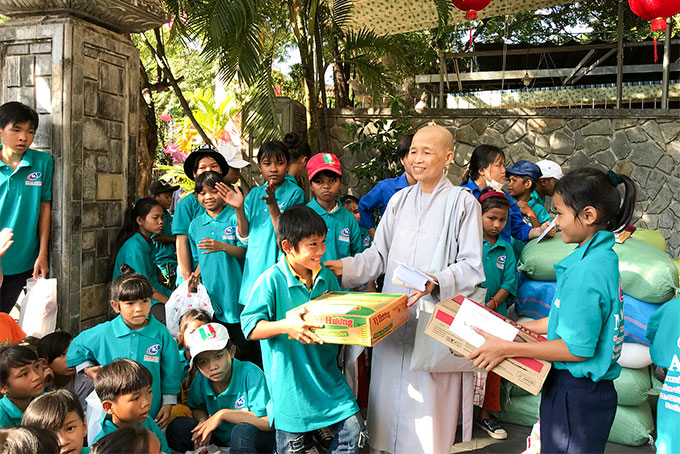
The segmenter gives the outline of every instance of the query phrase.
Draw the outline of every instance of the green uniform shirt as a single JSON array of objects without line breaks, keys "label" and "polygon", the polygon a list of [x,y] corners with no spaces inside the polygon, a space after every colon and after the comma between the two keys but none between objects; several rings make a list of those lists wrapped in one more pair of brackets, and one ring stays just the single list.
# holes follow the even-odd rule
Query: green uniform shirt
[{"label": "green uniform shirt", "polygon": [[[170,454],[171,452],[163,433],[157,424],[150,415],[149,415],[141,425],[152,432],[157,437],[160,442],[161,447],[160,451],[163,453]],[[113,423],[111,415],[107,414],[101,419],[101,430],[98,435],[94,438],[93,443],[105,436],[118,430],[118,427]]]},{"label": "green uniform shirt", "polygon": [[13,229],[13,244],[4,255],[1,260],[2,271],[6,275],[20,274],[33,269],[40,248],[38,226],[41,202],[51,201],[52,176],[53,172],[53,159],[49,154],[28,148],[24,154],[22,159],[17,168],[13,171],[10,166],[0,160],[0,230],[7,227]]},{"label": "green uniform shirt", "polygon": [[[262,197],[266,195],[267,184],[253,188],[247,196],[244,202],[245,215],[249,223],[249,234],[239,301],[244,306],[248,301],[255,282],[262,273],[270,267],[275,264],[280,253],[277,245],[275,232],[267,206]],[[291,206],[304,203],[304,193],[294,182],[293,178],[286,177],[282,185],[274,192],[281,212]]]},{"label": "green uniform shirt", "polygon": [[650,341],[650,354],[653,361],[657,366],[667,369],[666,377],[657,403],[657,432],[656,445],[657,453],[680,453],[680,329],[680,299],[674,299],[664,304],[650,317],[647,327],[647,337]]},{"label": "green uniform shirt", "polygon": [[556,273],[557,286],[555,297],[550,309],[547,336],[548,340],[563,339],[571,354],[586,358],[584,362],[553,362],[553,367],[560,370],[567,370],[576,378],[586,377],[596,382],[602,380],[613,380],[619,376],[621,367],[617,362],[620,355],[624,335],[623,316],[623,296],[621,290],[618,257],[612,249],[615,243],[614,235],[607,231],[598,231],[589,241],[574,250],[571,254],[554,266]]},{"label": "green uniform shirt", "polygon": [[[512,296],[516,296],[517,292],[517,260],[511,246],[499,236],[493,247],[485,238],[483,241],[483,266],[486,280],[483,284],[487,291],[485,303],[501,289],[507,290]],[[507,317],[507,299],[497,307],[496,312]]]},{"label": "green uniform shirt", "polygon": [[[358,409],[354,396],[337,364],[338,345],[329,344],[304,344],[284,334],[261,341],[264,370],[272,400],[268,413],[270,424],[280,430],[293,433],[301,433],[323,428],[344,420],[356,413]],[[291,272],[283,254],[278,262],[262,274],[255,284],[252,294],[241,316],[244,335],[248,338],[259,320],[276,321],[286,318],[286,312],[330,291],[341,290],[336,277],[328,268],[322,267],[316,277],[311,292]]]},{"label": "green uniform shirt", "polygon": [[15,426],[20,426],[22,421],[23,413],[8,397],[4,397],[0,399],[0,428]]},{"label": "green uniform shirt", "polygon": [[[155,258],[156,264],[161,270],[166,275],[177,267],[177,262],[176,247],[174,243],[160,243],[154,242]],[[166,210],[164,210],[163,218],[164,224],[161,234],[167,236],[173,236],[172,229],[173,216]],[[158,235],[152,235],[152,239],[156,237]]]},{"label": "green uniform shirt", "polygon": [[[545,208],[543,202],[535,191],[532,191],[531,197],[528,203],[529,207],[533,210],[537,217],[540,224],[551,221],[550,215]],[[524,241],[513,238],[512,241],[512,246],[516,257],[520,256],[523,249],[526,244]],[[522,218],[525,224],[532,225],[530,218],[522,214]]]},{"label": "green uniform shirt", "polygon": [[369,248],[372,244],[372,239],[369,232],[368,231],[365,227],[360,227],[360,237],[362,242],[363,250],[365,250]]},{"label": "green uniform shirt", "polygon": [[[192,221],[199,215],[205,212],[205,210],[200,204],[195,194],[193,193],[182,198],[178,203],[175,209],[172,224],[172,235],[188,235],[189,228]],[[192,254],[190,267],[193,272],[196,268],[198,263],[198,257]],[[178,268],[176,281],[177,287],[184,280]]]},{"label": "green uniform shirt", "polygon": [[[212,415],[222,409],[250,411],[257,417],[262,417],[267,415],[266,407],[270,399],[263,372],[254,364],[250,362],[242,362],[233,358],[231,380],[226,390],[216,396],[210,381],[198,371],[190,387],[187,402],[190,409],[200,409]],[[218,436],[220,440],[229,445],[232,431],[235,425],[228,422],[223,422],[216,428],[214,433]]]},{"label": "green uniform shirt", "polygon": [[[136,233],[125,241],[118,252],[115,260],[112,280],[115,280],[120,274],[120,267],[124,264],[128,265],[137,273],[144,275],[149,281],[154,289],[164,295],[169,297],[172,292],[158,281],[157,269],[155,261],[155,256],[152,244],[139,233]],[[154,304],[159,302],[153,299]]]},{"label": "green uniform shirt", "polygon": [[355,217],[339,203],[333,211],[328,212],[318,203],[315,198],[306,204],[323,218],[328,230],[326,238],[326,251],[323,256],[321,261],[336,260],[354,255],[361,252],[365,249],[362,240],[360,229]]},{"label": "green uniform shirt", "polygon": [[191,223],[189,230],[189,239],[193,257],[198,257],[203,283],[208,291],[215,313],[215,317],[220,321],[231,324],[238,323],[242,307],[239,303],[239,293],[242,276],[242,267],[238,260],[225,252],[213,252],[205,255],[197,246],[198,242],[205,238],[217,240],[235,246],[246,247],[236,238],[237,222],[236,212],[230,207],[226,206],[214,219],[206,211],[194,219]]},{"label": "green uniform shirt", "polygon": [[136,361],[145,366],[151,373],[153,377],[152,389],[153,399],[149,415],[155,418],[161,406],[162,396],[174,396],[180,392],[180,380],[182,375],[177,344],[165,326],[153,317],[149,315],[149,321],[146,326],[138,330],[132,330],[125,323],[119,314],[114,320],[101,323],[90,329],[83,331],[74,338],[67,352],[67,363],[70,368],[88,362],[105,365],[118,358],[128,358]]}]

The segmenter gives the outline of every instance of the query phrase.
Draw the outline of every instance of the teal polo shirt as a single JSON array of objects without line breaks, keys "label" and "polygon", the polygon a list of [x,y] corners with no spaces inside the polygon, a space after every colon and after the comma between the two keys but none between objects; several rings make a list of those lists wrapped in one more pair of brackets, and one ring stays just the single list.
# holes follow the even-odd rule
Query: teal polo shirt
[{"label": "teal polo shirt", "polygon": [[177,344],[165,326],[150,315],[147,325],[138,330],[132,330],[125,323],[119,314],[114,320],[101,323],[77,335],[70,344],[66,357],[68,366],[73,367],[89,362],[98,365],[106,365],[118,358],[128,358],[136,361],[145,366],[151,373],[153,377],[152,389],[153,399],[150,411],[150,417],[155,418],[163,402],[169,404],[180,391],[182,373]]},{"label": "teal polo shirt", "polygon": [[567,370],[576,378],[586,377],[596,382],[602,380],[613,380],[619,376],[621,367],[617,362],[620,355],[624,335],[623,316],[623,296],[621,289],[617,254],[612,249],[615,243],[614,235],[607,231],[598,231],[591,239],[574,250],[571,254],[554,266],[557,284],[556,293],[550,309],[547,336],[548,340],[563,339],[571,354],[586,358],[584,362],[553,362],[553,367],[559,370]]},{"label": "teal polo shirt", "polygon": [[360,226],[360,236],[362,244],[363,250],[365,250],[369,248],[372,244],[372,239],[370,235],[370,234],[366,228]]},{"label": "teal polo shirt", "polygon": [[[149,415],[141,425],[152,432],[158,439],[160,441],[162,453],[170,454],[171,452],[166,439],[163,433],[157,424],[150,415]],[[93,443],[105,436],[118,430],[118,427],[113,423],[111,415],[107,414],[101,419],[101,430],[98,435],[94,438]]]},{"label": "teal polo shirt", "polygon": [[[136,272],[145,276],[149,281],[154,289],[164,295],[169,297],[173,292],[161,284],[158,280],[157,270],[153,245],[143,236],[139,233],[136,233],[125,241],[118,252],[115,260],[112,280],[115,280],[120,274],[120,267],[124,264],[128,265]],[[154,304],[159,302],[153,299]]]},{"label": "teal polo shirt", "polygon": [[[199,215],[205,212],[205,210],[200,204],[195,194],[191,193],[180,200],[176,206],[172,222],[172,235],[188,235],[189,228],[192,221]],[[191,267],[192,271],[196,269],[198,261],[197,257],[192,255],[192,260]],[[176,284],[179,285],[183,280],[182,276],[178,268]]]},{"label": "teal polo shirt", "polygon": [[[545,208],[543,202],[534,190],[528,203],[536,215],[540,224],[551,221],[550,215]],[[512,246],[516,256],[520,256],[523,249],[527,242],[513,238],[512,241]],[[522,218],[525,224],[532,225],[529,217],[522,215]]]},{"label": "teal polo shirt", "polygon": [[[512,246],[499,236],[493,247],[485,238],[483,241],[483,266],[486,280],[483,284],[487,291],[485,303],[501,289],[505,289],[513,296],[517,296],[517,261]],[[507,317],[507,299],[497,307],[496,312]]]},{"label": "teal polo shirt", "polygon": [[235,246],[246,247],[236,238],[237,222],[236,212],[230,207],[226,206],[214,219],[206,211],[194,219],[189,228],[189,240],[193,256],[198,258],[202,279],[212,303],[216,318],[225,323],[238,323],[242,307],[239,303],[239,294],[242,276],[242,268],[240,263],[237,259],[225,252],[214,252],[206,254],[196,246],[204,237],[216,240]]},{"label": "teal polo shirt", "polygon": [[365,249],[363,243],[359,226],[354,215],[346,209],[338,202],[335,209],[330,212],[326,211],[315,198],[306,204],[322,217],[328,229],[326,237],[326,250],[321,261],[334,260],[356,255]]},{"label": "teal polo shirt", "polygon": [[[293,433],[301,433],[323,428],[344,420],[356,413],[358,409],[354,396],[337,364],[338,346],[333,344],[304,344],[283,334],[261,341],[264,370],[272,401],[268,413],[270,424],[280,430]],[[286,312],[330,291],[340,290],[337,278],[328,268],[322,267],[316,277],[311,292],[291,272],[283,254],[278,262],[263,273],[255,284],[252,294],[240,318],[244,334],[248,338],[259,320],[276,321],[286,318]]]},{"label": "teal polo shirt", "polygon": [[22,421],[23,413],[7,396],[0,399],[0,428],[15,426],[20,426]]},{"label": "teal polo shirt", "polygon": [[647,337],[650,341],[650,354],[653,361],[657,366],[668,369],[657,404],[657,432],[656,445],[657,453],[680,453],[680,329],[680,299],[674,299],[662,305],[650,318],[647,325]]},{"label": "teal polo shirt", "polygon": [[[226,390],[216,396],[210,382],[199,370],[191,384],[187,400],[187,404],[190,409],[199,409],[205,411],[211,416],[222,409],[250,411],[257,417],[262,417],[267,415],[266,407],[270,399],[263,372],[254,364],[250,362],[242,362],[233,358],[231,379]],[[232,431],[236,425],[228,422],[222,422],[214,431],[220,440],[229,445]]]},{"label": "teal polo shirt", "polygon": [[[277,245],[275,232],[267,206],[262,197],[266,195],[267,184],[253,188],[247,196],[244,202],[245,215],[249,223],[249,233],[244,267],[239,299],[241,305],[245,306],[250,296],[251,291],[255,282],[263,272],[276,263],[280,253]],[[285,211],[288,207],[304,203],[305,199],[303,191],[296,184],[294,178],[287,175],[282,185],[274,192],[281,212]]]},{"label": "teal polo shirt", "polygon": [[[174,243],[160,243],[154,242],[155,260],[157,265],[166,275],[177,267],[176,247]],[[173,216],[166,210],[164,210],[163,219],[164,225],[161,234],[167,236],[173,236],[172,229]],[[152,235],[153,240],[158,235]]]},{"label": "teal polo shirt", "polygon": [[38,226],[40,207],[40,203],[51,201],[53,166],[53,158],[47,153],[28,148],[24,154],[22,159],[17,168],[13,171],[10,166],[0,160],[0,229],[7,228],[13,229],[13,243],[1,260],[2,271],[6,275],[20,274],[33,269],[40,248]]}]

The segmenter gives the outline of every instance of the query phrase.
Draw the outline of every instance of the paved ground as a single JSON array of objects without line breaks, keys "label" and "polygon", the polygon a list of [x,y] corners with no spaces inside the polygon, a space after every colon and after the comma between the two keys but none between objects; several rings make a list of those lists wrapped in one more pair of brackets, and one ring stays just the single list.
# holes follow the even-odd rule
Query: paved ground
[{"label": "paved ground", "polygon": [[[509,437],[505,440],[493,440],[483,431],[475,427],[473,438],[470,442],[462,443],[457,443],[451,448],[450,454],[471,452],[482,453],[521,453],[526,447],[526,439],[531,431],[530,427],[521,426],[503,423]],[[649,445],[645,445],[638,447],[632,447],[612,443],[608,443],[605,452],[608,454],[654,454],[654,448]],[[459,426],[458,439],[460,439],[460,428]]]}]

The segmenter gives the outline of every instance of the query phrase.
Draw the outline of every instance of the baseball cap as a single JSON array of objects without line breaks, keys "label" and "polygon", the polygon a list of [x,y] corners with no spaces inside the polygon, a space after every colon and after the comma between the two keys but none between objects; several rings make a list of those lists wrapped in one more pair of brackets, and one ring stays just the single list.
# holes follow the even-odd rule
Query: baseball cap
[{"label": "baseball cap", "polygon": [[560,165],[555,162],[551,160],[541,160],[535,164],[541,169],[542,173],[541,178],[552,178],[561,179],[563,175]]},{"label": "baseball cap", "polygon": [[342,174],[340,163],[339,159],[332,153],[318,153],[310,158],[307,163],[307,167],[309,179],[312,180],[315,175],[324,170],[328,170],[341,176]]},{"label": "baseball cap", "polygon": [[243,168],[251,164],[251,163],[243,159],[243,157],[239,147],[237,147],[229,143],[218,145],[217,149],[227,161],[229,167],[239,169]]},{"label": "baseball cap", "polygon": [[149,188],[149,195],[154,196],[169,192],[174,193],[180,187],[177,185],[172,185],[162,180],[158,180],[153,182],[152,182]]},{"label": "baseball cap", "polygon": [[216,323],[209,323],[201,326],[186,337],[185,342],[189,349],[191,356],[191,366],[196,357],[201,353],[207,351],[214,351],[221,350],[226,347],[230,339],[227,329],[223,325]]},{"label": "baseball cap", "polygon": [[529,161],[525,160],[519,160],[511,167],[506,169],[506,173],[510,175],[521,176],[527,176],[535,182],[540,178],[541,178],[542,174],[540,167],[533,163]]}]

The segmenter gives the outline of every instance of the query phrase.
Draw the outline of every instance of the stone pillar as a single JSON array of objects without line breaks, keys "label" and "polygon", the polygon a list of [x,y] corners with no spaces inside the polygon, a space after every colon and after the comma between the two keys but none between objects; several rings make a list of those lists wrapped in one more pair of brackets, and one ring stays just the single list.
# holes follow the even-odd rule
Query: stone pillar
[{"label": "stone pillar", "polygon": [[[0,0],[0,13],[17,17],[0,26],[0,102],[18,100],[35,108],[41,118],[33,147],[51,154],[56,162],[54,167],[50,261],[50,276],[58,278],[59,327],[74,333],[105,319],[108,303],[107,294],[113,260],[112,244],[122,223],[127,203],[135,199],[139,93],[139,54],[132,42],[118,31],[138,31],[161,24],[167,19],[160,9],[151,8],[155,1],[82,1],[83,5],[59,8],[60,1],[47,2],[55,8],[55,16],[31,15],[32,4],[45,2],[19,1],[20,9],[9,9],[7,0]],[[113,3],[129,7],[125,11],[112,8]],[[91,23],[106,23],[111,30]],[[70,0],[62,2],[69,5],[82,3]],[[141,16],[135,8],[145,11]]]}]

